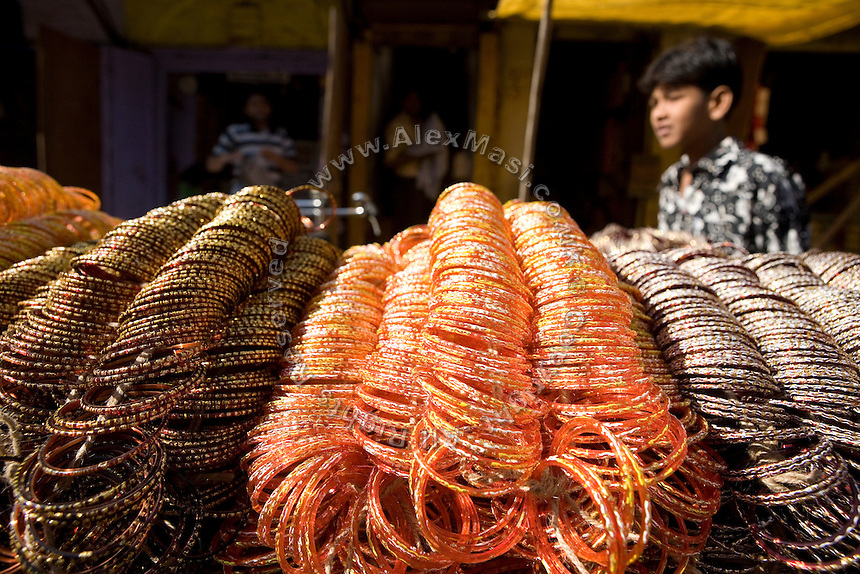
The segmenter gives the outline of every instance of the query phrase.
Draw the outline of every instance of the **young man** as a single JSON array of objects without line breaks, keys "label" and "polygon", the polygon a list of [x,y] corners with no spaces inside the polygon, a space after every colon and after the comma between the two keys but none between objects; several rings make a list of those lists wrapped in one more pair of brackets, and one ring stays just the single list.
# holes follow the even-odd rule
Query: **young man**
[{"label": "young man", "polygon": [[786,251],[798,254],[810,247],[810,231],[804,184],[799,175],[792,173],[780,159],[746,149],[739,139],[726,136],[727,117],[741,93],[741,70],[731,43],[721,39],[699,37],[667,50],[651,63],[639,84],[644,93],[650,94],[650,122],[660,146],[665,149],[678,148],[683,155],[679,161],[666,170],[661,179],[659,194],[658,228],[665,231],[682,231],[704,237],[713,243],[732,242],[752,252]]},{"label": "young man", "polygon": [[247,96],[244,108],[245,122],[230,124],[220,136],[205,164],[207,171],[217,174],[228,165],[233,165],[233,178],[230,191],[235,192],[247,185],[280,185],[284,173],[293,173],[298,171],[299,166],[295,159],[297,154],[293,141],[284,129],[270,127],[270,120],[273,110],[268,97],[260,92],[253,92]]}]

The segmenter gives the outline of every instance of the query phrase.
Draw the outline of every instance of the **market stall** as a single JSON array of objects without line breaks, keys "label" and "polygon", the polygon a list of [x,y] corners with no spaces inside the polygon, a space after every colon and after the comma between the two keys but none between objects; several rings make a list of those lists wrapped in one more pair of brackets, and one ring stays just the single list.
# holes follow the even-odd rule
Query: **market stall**
[{"label": "market stall", "polygon": [[[0,342],[3,441],[7,480],[5,572],[346,572],[357,571],[488,572],[759,571],[788,568],[852,571],[860,557],[858,462],[860,407],[857,273],[860,257],[849,253],[757,254],[648,230],[609,229],[590,240],[556,203],[511,201],[503,206],[487,188],[463,182],[444,191],[426,224],[404,229],[385,244],[355,245],[344,251],[310,235],[289,190],[257,186],[230,196],[210,192],[80,236],[82,242],[19,261],[0,275],[8,315]],[[4,213],[35,214],[8,209],[37,180],[54,192],[41,208],[51,210],[70,194],[45,174],[3,174]],[[27,245],[31,234],[17,231],[8,245]]]},{"label": "market stall", "polygon": [[[854,572],[860,561],[860,255],[844,252],[751,254],[732,244],[711,245],[695,237],[611,226],[589,238],[558,202],[500,200],[494,190],[464,181],[442,191],[427,222],[400,230],[388,241],[339,247],[315,234],[322,222],[302,215],[298,189],[251,185],[232,195],[212,191],[175,201],[124,221],[102,211],[98,196],[33,169],[0,167],[0,443],[5,476],[0,513],[0,572],[155,573],[589,573]],[[544,39],[551,18],[685,24],[703,20],[773,43],[805,41],[858,23],[858,2],[741,4],[555,1],[544,13]],[[545,4],[504,0],[498,16],[535,18]]]}]

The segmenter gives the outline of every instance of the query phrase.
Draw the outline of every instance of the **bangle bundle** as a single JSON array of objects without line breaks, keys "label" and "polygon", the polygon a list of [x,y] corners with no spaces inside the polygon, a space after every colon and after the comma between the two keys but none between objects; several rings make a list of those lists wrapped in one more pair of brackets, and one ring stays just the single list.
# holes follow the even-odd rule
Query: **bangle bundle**
[{"label": "bangle bundle", "polygon": [[[279,564],[284,569],[380,571],[517,571],[540,560],[554,573],[578,569],[661,571],[671,564],[680,569],[703,548],[719,499],[719,455],[698,443],[708,428],[675,389],[674,418],[667,395],[649,379],[632,329],[632,304],[610,269],[569,218],[542,217],[544,206],[508,205],[508,213],[486,189],[465,183],[445,190],[425,227],[409,228],[382,247],[351,248],[293,331],[293,352],[262,418],[250,434],[251,451],[246,456],[255,540],[247,527],[225,526],[222,537],[236,536],[236,542],[218,556],[223,565],[237,572]],[[563,311],[578,299],[582,322],[571,328]],[[687,427],[695,434],[688,448]],[[576,238],[560,241],[559,232]]]},{"label": "bangle bundle", "polygon": [[716,250],[680,250],[671,254],[681,267],[695,276],[715,292],[755,340],[762,355],[791,404],[790,408],[798,413],[822,435],[827,437],[851,458],[860,453],[860,430],[852,420],[852,412],[860,402],[860,376],[851,360],[810,316],[788,299],[763,287],[755,273],[738,261],[721,256]]},{"label": "bangle bundle", "polygon": [[[419,379],[428,397],[427,409],[421,422],[421,430],[429,434],[429,440],[411,442],[417,464],[413,474],[430,473],[433,480],[455,490],[483,496],[513,492],[527,481],[540,456],[539,417],[542,404],[533,398],[526,348],[530,340],[531,305],[501,206],[491,192],[479,186],[463,184],[446,189],[430,216],[431,247],[429,251],[431,282],[427,322],[422,334],[424,355],[429,372]],[[441,469],[450,463],[453,452],[467,460],[470,471],[461,476]],[[427,462],[437,452],[438,469]]]},{"label": "bangle bundle", "polygon": [[[688,439],[682,420],[689,429],[698,430],[696,418],[687,415],[672,378],[664,374],[665,393],[644,373],[645,360],[633,330],[634,308],[601,254],[590,243],[567,213],[540,203],[508,203],[506,211],[526,280],[535,297],[534,374],[539,394],[550,403],[550,416],[543,421],[554,441],[559,440],[554,434],[571,427],[571,420],[590,421],[599,432],[560,442],[566,446],[551,452],[562,461],[586,467],[609,486],[612,499],[602,502],[617,505],[619,516],[627,516],[615,526],[619,539],[636,541],[627,548],[616,545],[616,557],[608,547],[600,554],[602,567],[613,561],[628,566],[643,554],[647,530],[661,549],[655,566],[672,559],[680,570],[703,546],[709,532],[710,518],[718,508],[720,481],[713,468],[719,464],[696,444],[696,458],[687,457]],[[613,441],[623,443],[625,457],[634,459],[628,475],[622,472],[622,460],[614,460]],[[668,408],[673,403],[681,416],[673,417]],[[576,553],[580,561],[588,560],[588,552]],[[651,502],[657,512],[649,525]],[[545,532],[547,528],[533,526],[530,532]],[[639,483],[638,500],[630,489]],[[653,495],[642,495],[643,483]],[[654,560],[642,558],[639,568]],[[662,357],[652,357],[662,364]],[[566,547],[558,537],[557,544]]]},{"label": "bangle bundle", "polygon": [[[610,248],[608,257],[617,273],[641,292],[649,315],[654,319],[655,338],[683,392],[709,421],[710,439],[728,464],[722,474],[731,494],[714,520],[713,531],[701,556],[699,567],[745,569],[763,561],[774,561],[805,569],[817,569],[820,562],[826,571],[855,563],[859,539],[851,530],[858,507],[857,488],[848,470],[849,466],[833,445],[838,445],[845,455],[853,458],[853,428],[846,418],[856,402],[857,376],[844,356],[800,309],[785,298],[760,286],[758,276],[742,265],[763,257],[735,255],[707,247],[689,247],[661,252]],[[809,366],[810,357],[818,357],[827,368],[823,374]],[[815,378],[834,390],[815,389]]]},{"label": "bangle bundle", "polygon": [[[44,424],[51,412],[62,405],[68,392],[85,387],[84,376],[115,336],[117,320],[141,288],[140,282],[150,280],[169,256],[168,249],[178,249],[202,222],[211,218],[224,196],[219,193],[155,209],[143,217],[125,222],[110,232],[95,247],[71,260],[71,268],[60,274],[34,305],[29,305],[28,310],[0,339],[0,367],[3,371],[0,392],[22,426],[28,451],[45,438]],[[160,243],[160,249],[152,248]]]},{"label": "bangle bundle", "polygon": [[64,187],[49,175],[33,168],[0,166],[0,225],[48,212],[72,209],[98,210],[101,204],[99,198],[89,190],[77,187]]},{"label": "bangle bundle", "polygon": [[0,270],[6,269],[18,262],[44,254],[48,249],[58,246],[67,246],[83,241],[98,240],[121,221],[100,211],[82,210],[71,210],[55,211],[8,223],[0,227]]},{"label": "bangle bundle", "polygon": [[421,353],[421,331],[427,320],[430,283],[428,252],[430,246],[428,229],[423,227],[407,229],[385,246],[399,269],[389,277],[382,300],[384,309],[376,346],[365,365],[361,383],[357,386],[354,406],[355,424],[353,428],[354,436],[373,462],[387,473],[408,478],[413,458],[407,443],[415,424],[424,412],[426,400],[421,387],[416,384],[413,374],[414,369],[419,366]]},{"label": "bangle bundle", "polygon": [[748,256],[743,263],[754,271],[764,286],[791,301],[817,322],[856,363],[860,363],[860,293],[852,289],[845,289],[829,285],[804,264],[800,257],[787,254],[756,254]]},{"label": "bangle bundle", "polygon": [[170,470],[209,472],[232,465],[243,452],[244,443],[254,417],[260,415],[277,379],[277,368],[285,365],[284,356],[291,342],[291,331],[313,291],[334,268],[339,253],[331,244],[319,238],[300,236],[287,246],[285,242],[273,247],[268,273],[261,276],[253,292],[241,303],[233,314],[213,336],[207,354],[208,367],[205,380],[183,396],[170,410],[160,436],[167,451]]},{"label": "bangle bundle", "polygon": [[[244,493],[247,477],[235,467],[255,417],[261,412],[291,342],[290,328],[317,286],[332,269],[339,251],[321,239],[294,236],[302,231],[298,210],[286,191],[257,186],[229,197],[216,193],[187,199],[125,223],[84,255],[78,256],[9,332],[4,359],[5,394],[17,398],[20,414],[29,414],[43,435],[31,443],[31,455],[18,468],[14,485],[15,553],[26,568],[114,572],[182,571],[182,565],[208,560],[225,546],[215,537],[224,522],[241,521],[248,511]],[[52,369],[69,369],[75,375],[29,380],[22,358],[41,358],[45,345],[30,353],[24,320],[55,334],[44,340],[88,346],[77,356],[51,358]],[[87,493],[81,504],[95,504],[91,513],[64,514],[66,502]],[[52,476],[60,460],[65,478],[46,495],[43,475]],[[54,405],[27,403],[40,388],[54,397]],[[71,527],[77,533],[59,548],[53,538]],[[235,265],[225,265],[221,257],[235,254]],[[55,331],[75,325],[75,332]]]},{"label": "bangle bundle", "polygon": [[[164,450],[149,437],[137,439],[153,449],[146,459],[128,459],[134,449],[109,451],[96,446],[104,443],[118,444],[113,437],[135,432],[132,415],[103,433],[91,433],[91,416],[80,407],[86,389],[85,376],[115,334],[117,319],[140,289],[140,281],[149,280],[170,255],[163,250],[180,246],[202,222],[213,216],[224,195],[218,194],[181,202],[120,225],[92,249],[72,260],[70,268],[51,284],[40,305],[34,307],[6,333],[0,358],[4,371],[2,387],[12,413],[16,412],[26,440],[25,454],[38,448],[41,456],[29,459],[34,477],[45,475],[45,462],[63,453],[65,465],[85,471],[68,472],[70,484],[108,493],[117,500],[133,492],[130,482],[121,483],[129,488],[105,491],[115,473],[87,462],[102,459],[111,451],[118,465],[125,459],[152,466],[143,475],[140,467],[124,467],[133,476],[147,476],[148,499],[134,499],[135,506],[113,506],[115,514],[104,526],[93,527],[93,540],[70,536],[67,548],[59,549],[67,566],[88,564],[113,570],[132,561],[159,513],[162,502],[161,478],[164,472]],[[42,509],[21,503],[26,494],[23,481],[14,490],[20,561],[38,569],[54,562],[54,550],[38,541],[41,534],[53,536]],[[51,425],[59,413],[76,412],[85,414],[68,425]],[[78,525],[91,523],[93,519],[76,521],[74,513],[57,533],[72,527],[84,534]],[[129,538],[120,537],[115,545],[105,537],[116,537],[118,528],[128,528]],[[56,503],[50,498],[43,502],[44,512],[50,512]],[[64,404],[68,392],[76,393],[79,398]],[[142,273],[137,266],[142,260],[149,265]],[[105,546],[98,546],[99,536],[105,539]],[[162,251],[151,248],[161,241]],[[145,509],[145,515],[133,513]]]},{"label": "bangle bundle", "polygon": [[[367,483],[371,467],[352,433],[355,388],[376,341],[376,332],[382,318],[382,297],[387,279],[394,267],[390,256],[378,244],[346,249],[334,270],[307,305],[303,318],[293,331],[293,351],[261,419],[249,435],[250,451],[242,461],[248,472],[248,490],[259,543],[273,549],[283,570],[291,569],[295,563],[320,564],[341,558],[350,539],[351,517],[357,496]],[[237,568],[247,566],[229,547],[220,560]]]},{"label": "bangle bundle", "polygon": [[803,262],[826,283],[832,286],[856,291],[860,289],[860,255],[848,252],[833,252],[811,251],[801,255]]},{"label": "bangle bundle", "polygon": [[[778,463],[772,463],[766,475],[757,477],[770,491],[758,496],[737,496],[739,506],[747,516],[756,515],[756,521],[747,520],[761,544],[769,553],[783,561],[805,566],[821,562],[825,563],[856,555],[860,549],[860,537],[848,537],[838,545],[827,539],[844,527],[839,517],[850,516],[857,508],[856,488],[848,475],[845,462],[856,464],[860,437],[857,417],[852,412],[860,400],[860,378],[850,359],[824,332],[819,325],[789,300],[761,286],[757,275],[739,261],[726,258],[714,250],[684,249],[668,253],[682,267],[711,288],[752,336],[785,395],[784,402],[786,409],[795,413],[842,452],[846,460],[831,452],[824,441],[809,449],[810,462],[797,461],[792,468],[784,467],[786,472],[780,474]],[[816,520],[819,533],[816,538],[802,530],[803,524],[812,519],[807,510],[811,501],[836,510],[828,521]],[[785,481],[788,472],[806,476],[802,489],[797,488],[796,479]],[[786,523],[786,508],[790,509],[793,520]],[[854,488],[855,497],[845,496]]]},{"label": "bangle bundle", "polygon": [[[503,555],[521,541],[525,531],[524,490],[541,458],[540,418],[545,405],[533,394],[527,350],[531,337],[531,305],[501,204],[488,189],[472,184],[459,184],[445,189],[430,215],[430,287],[427,322],[422,332],[423,367],[415,376],[428,397],[425,411],[414,427],[410,441],[413,458],[409,487],[422,536],[436,553],[455,562],[478,563]],[[462,516],[455,520],[437,515],[435,498],[441,495],[456,502]]]},{"label": "bangle bundle", "polygon": [[95,244],[81,242],[68,247],[54,247],[42,255],[21,261],[0,272],[0,332],[5,329],[22,307],[18,304],[33,298],[40,289],[55,279],[61,273],[69,269],[72,259],[93,248]]},{"label": "bangle bundle", "polygon": [[[290,242],[283,240],[270,241],[271,257],[267,272],[260,275],[251,293],[237,308],[231,317],[213,335],[206,354],[208,366],[205,380],[177,402],[166,416],[158,438],[168,454],[167,481],[174,484],[170,499],[178,516],[187,519],[194,517],[200,528],[194,550],[184,562],[189,563],[216,555],[221,556],[225,546],[241,535],[229,531],[230,523],[241,529],[248,517],[254,525],[255,513],[250,515],[246,493],[247,475],[238,468],[238,460],[246,450],[246,437],[270,396],[273,384],[277,381],[277,368],[287,365],[284,356],[292,342],[290,332],[313,292],[334,267],[340,252],[325,240],[301,235]],[[225,567],[231,559],[224,553]],[[274,558],[275,571],[281,570]]]}]

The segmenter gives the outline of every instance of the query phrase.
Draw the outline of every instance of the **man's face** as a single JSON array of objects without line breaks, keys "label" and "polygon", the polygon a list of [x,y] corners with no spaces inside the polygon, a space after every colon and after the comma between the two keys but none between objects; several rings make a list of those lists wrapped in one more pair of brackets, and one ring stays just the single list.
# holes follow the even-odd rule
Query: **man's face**
[{"label": "man's face", "polygon": [[711,122],[708,105],[709,101],[708,95],[702,89],[692,85],[680,86],[672,86],[658,85],[654,89],[649,100],[651,125],[660,146],[664,149],[679,147],[683,150],[687,148],[690,143],[700,138]]},{"label": "man's face", "polygon": [[247,100],[245,108],[245,113],[250,120],[258,122],[266,122],[271,115],[272,111],[270,103],[265,96],[258,94],[253,94]]}]

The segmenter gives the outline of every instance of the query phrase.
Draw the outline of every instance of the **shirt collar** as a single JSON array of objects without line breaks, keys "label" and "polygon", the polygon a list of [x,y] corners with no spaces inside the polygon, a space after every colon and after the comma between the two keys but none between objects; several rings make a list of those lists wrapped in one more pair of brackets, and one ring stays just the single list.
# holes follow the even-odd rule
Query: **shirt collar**
[{"label": "shirt collar", "polygon": [[[690,170],[693,172],[700,170],[708,170],[715,163],[717,159],[723,157],[727,154],[731,153],[736,156],[742,148],[742,144],[739,139],[732,136],[727,136],[713,149],[707,154],[698,160],[697,164]],[[689,155],[685,154],[681,156],[679,163],[679,173],[690,165]]]}]

